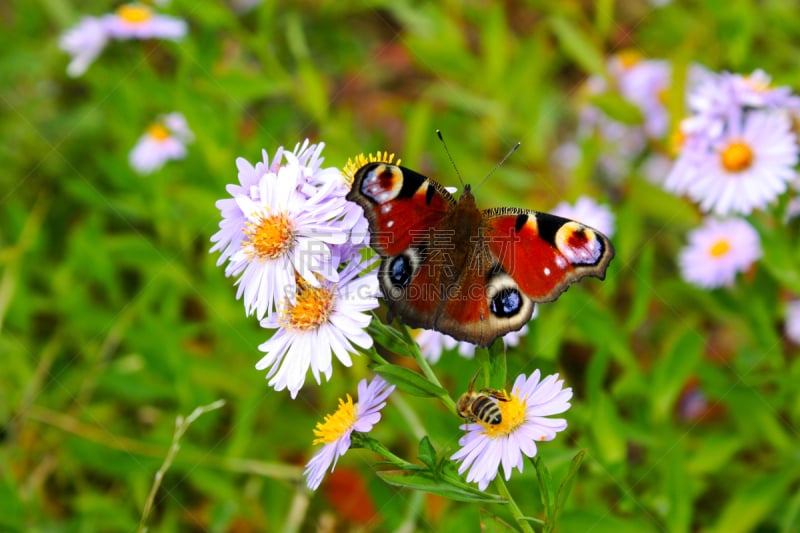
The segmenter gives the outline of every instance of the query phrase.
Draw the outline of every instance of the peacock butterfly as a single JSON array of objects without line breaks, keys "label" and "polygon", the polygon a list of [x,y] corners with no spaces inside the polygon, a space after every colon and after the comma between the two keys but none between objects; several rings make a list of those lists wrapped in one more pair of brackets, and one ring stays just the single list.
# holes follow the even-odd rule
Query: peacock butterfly
[{"label": "peacock butterfly", "polygon": [[573,283],[588,275],[604,279],[606,269],[614,254],[614,249],[606,236],[584,224],[549,214],[509,207],[479,210],[468,184],[457,201],[442,185],[410,169],[381,162],[371,162],[356,170],[347,199],[361,205],[368,220],[372,247],[381,257],[379,280],[391,314],[399,315],[408,326],[434,329],[458,339],[486,346],[498,337],[520,328],[528,322],[534,310],[534,303],[553,301]]}]

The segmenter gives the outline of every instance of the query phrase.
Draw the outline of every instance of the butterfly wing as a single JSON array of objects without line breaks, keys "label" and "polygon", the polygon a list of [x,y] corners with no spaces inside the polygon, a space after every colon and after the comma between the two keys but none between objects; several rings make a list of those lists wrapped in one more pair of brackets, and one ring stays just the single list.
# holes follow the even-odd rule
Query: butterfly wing
[{"label": "butterfly wing", "polygon": [[593,276],[604,280],[606,268],[614,255],[613,246],[605,235],[579,222],[545,213],[513,208],[500,208],[484,211],[485,233],[487,246],[504,272],[515,282],[521,293],[535,302],[548,302],[554,300],[573,283],[586,276]]},{"label": "butterfly wing", "polygon": [[603,278],[614,251],[609,239],[599,232],[578,222],[543,213],[515,208],[501,208],[479,212],[468,186],[457,203],[441,185],[409,169],[382,163],[371,163],[356,171],[352,188],[347,198],[361,205],[369,221],[372,246],[382,258],[379,279],[391,312],[401,316],[408,326],[435,329],[459,339],[486,346],[498,337],[521,328],[532,316],[534,303],[554,300],[573,283],[586,276]]},{"label": "butterfly wing", "polygon": [[355,173],[351,190],[347,197],[362,207],[369,222],[371,246],[382,258],[379,274],[381,286],[391,312],[401,316],[405,323],[413,327],[434,328],[435,316],[441,304],[442,276],[447,276],[447,269],[441,269],[438,260],[441,239],[449,233],[444,227],[456,203],[453,197],[439,184],[407,168],[381,163],[369,163]]},{"label": "butterfly wing", "polygon": [[369,222],[371,237],[371,247],[383,257],[394,257],[409,248],[427,241],[429,229],[439,227],[449,212],[455,205],[455,200],[441,185],[407,168],[381,163],[371,163],[362,167],[355,173],[353,183],[347,199],[356,202],[362,207]]}]

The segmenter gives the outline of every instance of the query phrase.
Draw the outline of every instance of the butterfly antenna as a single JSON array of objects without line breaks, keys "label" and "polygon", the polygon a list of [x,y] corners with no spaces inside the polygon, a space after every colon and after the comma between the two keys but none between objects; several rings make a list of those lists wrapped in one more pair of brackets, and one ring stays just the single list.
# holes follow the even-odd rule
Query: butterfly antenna
[{"label": "butterfly antenna", "polygon": [[477,189],[486,182],[505,161],[519,148],[521,143],[517,142],[509,151],[491,170],[485,177],[474,189]]},{"label": "butterfly antenna", "polygon": [[441,132],[441,130],[437,129],[436,133],[443,146],[446,153],[455,171],[461,185],[464,187],[464,182],[460,173],[448,148]]}]

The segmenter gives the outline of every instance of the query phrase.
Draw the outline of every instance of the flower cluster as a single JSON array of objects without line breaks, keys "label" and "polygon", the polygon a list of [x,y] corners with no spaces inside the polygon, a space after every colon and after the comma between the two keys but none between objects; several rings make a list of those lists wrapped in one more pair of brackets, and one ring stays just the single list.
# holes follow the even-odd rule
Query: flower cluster
[{"label": "flower cluster", "polygon": [[[647,149],[649,140],[660,140],[666,135],[669,123],[669,115],[663,101],[671,80],[671,67],[665,60],[645,59],[636,51],[625,51],[610,57],[607,63],[609,79],[593,75],[586,83],[583,92],[588,103],[581,108],[579,120],[578,143],[564,143],[554,154],[556,166],[568,170],[576,166],[580,156],[579,144],[589,139],[598,143],[598,166],[602,174],[611,181],[620,181],[631,172],[631,162],[638,160]],[[632,116],[626,121],[610,116],[600,103],[609,93],[615,93],[631,103],[640,116],[638,124]]]},{"label": "flower cluster", "polygon": [[349,189],[341,172],[334,167],[322,168],[322,142],[318,145],[306,141],[291,151],[279,149],[271,161],[265,151],[262,160],[254,165],[241,158],[237,160],[239,184],[227,186],[231,197],[216,202],[222,216],[219,230],[212,238],[212,252],[220,250],[219,266],[227,261],[226,276],[237,277],[237,298],[242,298],[247,314],[255,314],[264,328],[276,329],[272,337],[258,347],[266,354],[255,366],[260,370],[268,370],[269,384],[277,390],[288,389],[294,398],[304,383],[309,367],[318,384],[322,375],[329,379],[332,373],[332,354],[346,367],[352,364],[350,354],[360,348],[372,347],[372,339],[364,330],[371,318],[366,312],[378,306],[378,282],[372,261],[363,259],[361,253],[367,241],[366,223],[362,209],[344,198]]},{"label": "flower cluster", "polygon": [[700,205],[702,211],[723,216],[736,214],[746,215],[757,209],[764,209],[787,189],[788,185],[795,177],[794,167],[798,161],[798,147],[796,136],[792,131],[790,114],[800,109],[800,99],[784,87],[771,88],[769,76],[759,70],[748,76],[726,73],[720,74],[698,71],[688,93],[688,105],[691,115],[681,122],[679,136],[679,155],[664,184],[665,188],[673,193],[688,196]]},{"label": "flower cluster", "polygon": [[188,126],[186,119],[181,113],[173,112],[159,118],[149,126],[146,132],[139,139],[129,155],[129,161],[132,168],[140,174],[148,174],[160,169],[167,161],[183,159],[186,155],[186,144],[192,141],[194,136]]},{"label": "flower cluster", "polygon": [[73,56],[66,73],[73,77],[81,76],[102,51],[110,40],[149,39],[157,38],[175,40],[182,39],[187,33],[187,24],[183,20],[155,13],[148,6],[137,3],[129,3],[121,6],[113,13],[98,17],[86,16],[81,19],[78,24],[65,32],[60,38],[60,48]]}]

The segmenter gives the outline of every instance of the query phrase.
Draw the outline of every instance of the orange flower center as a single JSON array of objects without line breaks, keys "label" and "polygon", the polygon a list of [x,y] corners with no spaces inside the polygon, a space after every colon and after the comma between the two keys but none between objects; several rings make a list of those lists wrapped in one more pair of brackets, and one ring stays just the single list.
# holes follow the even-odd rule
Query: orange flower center
[{"label": "orange flower center", "polygon": [[674,157],[676,157],[680,154],[683,147],[687,138],[687,136],[679,129],[681,128],[676,128],[673,132],[669,137],[669,150]]},{"label": "orange flower center", "polygon": [[728,172],[740,172],[745,170],[751,166],[755,155],[749,145],[741,141],[734,141],[722,150],[720,154],[722,165]]},{"label": "orange flower center", "polygon": [[725,239],[720,239],[713,244],[709,250],[710,255],[715,258],[719,258],[725,255],[730,251],[731,247],[730,242]]},{"label": "orange flower center", "polygon": [[163,124],[155,123],[150,125],[147,131],[148,135],[155,140],[160,142],[166,140],[170,138],[170,132]]},{"label": "orange flower center", "polygon": [[290,221],[284,213],[279,213],[274,215],[261,217],[257,222],[248,222],[245,229],[245,246],[251,245],[251,259],[275,259],[283,255],[291,248],[294,238],[293,228]]},{"label": "orange flower center", "polygon": [[313,287],[305,280],[298,277],[297,284],[296,302],[292,305],[288,300],[280,312],[279,322],[282,327],[296,331],[305,332],[315,330],[328,321],[329,316],[333,308],[334,296],[334,289],[325,286]]},{"label": "orange flower center", "polygon": [[620,63],[624,69],[629,69],[639,63],[642,59],[642,55],[638,51],[631,49],[625,50],[617,54]]},{"label": "orange flower center", "polygon": [[117,15],[125,21],[125,22],[133,24],[140,24],[145,22],[152,18],[152,11],[146,6],[138,4],[129,4],[121,6],[117,10]]}]

